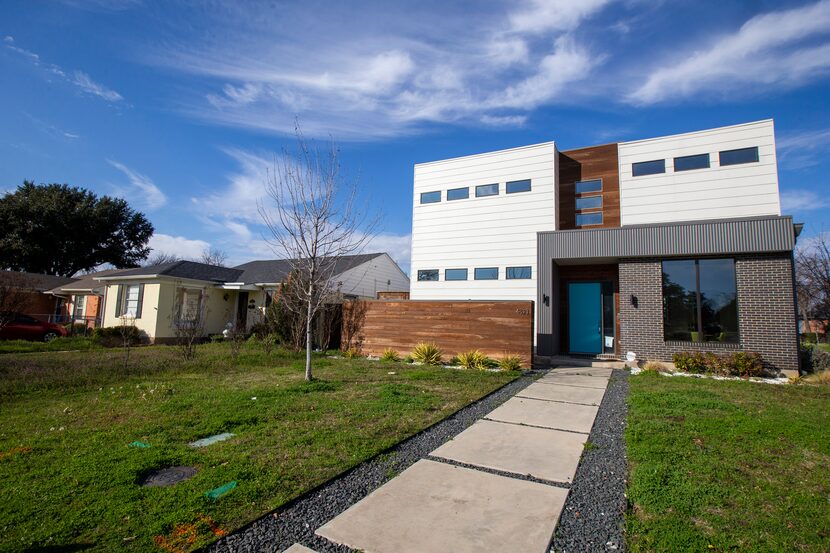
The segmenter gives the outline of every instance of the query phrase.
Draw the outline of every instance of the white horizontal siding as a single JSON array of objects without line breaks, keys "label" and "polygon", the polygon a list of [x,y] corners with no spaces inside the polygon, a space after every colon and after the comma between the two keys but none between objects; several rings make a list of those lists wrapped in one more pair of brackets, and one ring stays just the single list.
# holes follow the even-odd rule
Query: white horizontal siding
[{"label": "white horizontal siding", "polygon": [[[676,222],[687,220],[714,219],[766,215],[780,215],[780,207],[773,121],[768,120],[672,136],[623,143],[619,144],[619,156],[621,215],[622,225]],[[719,151],[751,147],[759,147],[759,162],[719,167]],[[709,169],[674,172],[674,157],[708,153],[710,157]],[[664,159],[667,173],[637,177],[632,176],[632,163]]]},{"label": "white horizontal siding", "polygon": [[[536,300],[536,232],[555,230],[556,214],[556,173],[557,157],[555,143],[542,144],[416,165],[414,171],[413,226],[411,266],[411,299]],[[526,280],[505,280],[507,266],[530,266],[533,278]],[[476,267],[499,267],[499,280],[481,281],[473,280]],[[531,191],[506,195],[506,182],[531,179]],[[499,183],[499,195],[475,198],[475,185]],[[444,271],[449,268],[467,268],[468,281],[444,281]],[[424,269],[439,269],[440,280],[436,282],[417,282],[417,272]],[[469,187],[470,198],[447,202],[446,190]],[[441,191],[442,202],[420,205],[420,193]]]},{"label": "white horizontal siding", "polygon": [[409,291],[409,280],[397,265],[386,253],[340,274],[337,280],[341,283],[341,293],[369,298],[375,298],[378,291]]}]

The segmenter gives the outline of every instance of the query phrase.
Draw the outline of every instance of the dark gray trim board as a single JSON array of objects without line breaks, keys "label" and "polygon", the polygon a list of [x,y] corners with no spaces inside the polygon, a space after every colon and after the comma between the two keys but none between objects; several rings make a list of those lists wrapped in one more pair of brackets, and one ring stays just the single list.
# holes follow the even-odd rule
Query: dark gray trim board
[{"label": "dark gray trim board", "polygon": [[538,256],[540,264],[545,260],[574,260],[701,255],[712,255],[793,251],[795,244],[795,233],[792,219],[789,215],[738,219],[647,225],[637,225],[612,228],[568,230],[538,233]]}]

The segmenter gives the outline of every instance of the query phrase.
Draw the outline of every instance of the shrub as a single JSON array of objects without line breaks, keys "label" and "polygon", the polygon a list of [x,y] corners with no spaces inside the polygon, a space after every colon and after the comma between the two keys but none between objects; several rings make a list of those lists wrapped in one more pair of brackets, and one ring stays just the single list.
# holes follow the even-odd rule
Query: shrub
[{"label": "shrub", "polygon": [[223,341],[225,337],[221,334],[212,334],[208,336],[211,343],[218,343]]},{"label": "shrub", "polygon": [[811,373],[815,373],[825,371],[830,371],[830,353],[818,346],[809,346],[802,349],[802,365],[805,371]]},{"label": "shrub", "polygon": [[758,353],[739,351],[731,354],[724,361],[724,367],[728,374],[735,376],[748,377],[753,377],[762,376],[765,372],[761,357]]},{"label": "shrub", "polygon": [[400,356],[397,351],[391,348],[387,348],[383,353],[380,360],[392,362],[396,362],[400,361]]},{"label": "shrub", "polygon": [[408,355],[403,358],[403,360],[404,362],[410,364],[414,363],[414,359],[412,355]]},{"label": "shrub", "polygon": [[666,372],[667,370],[666,366],[662,363],[657,361],[647,361],[642,369],[646,371],[659,372]]},{"label": "shrub", "polygon": [[463,367],[469,369],[484,370],[489,367],[489,358],[479,350],[471,350],[469,351],[460,353],[458,356],[458,364]]},{"label": "shrub", "polygon": [[706,370],[706,361],[704,355],[699,352],[681,352],[673,355],[672,359],[678,371],[696,374],[703,374]]},{"label": "shrub", "polygon": [[343,352],[343,356],[347,359],[353,359],[361,357],[360,352],[357,348],[353,347],[350,347]]},{"label": "shrub", "polygon": [[270,333],[264,336],[261,341],[266,355],[270,355],[274,347],[274,346],[278,344],[278,338],[276,334]]},{"label": "shrub", "polygon": [[801,338],[802,342],[806,344],[816,344],[818,341],[818,337],[817,333],[813,332],[806,333],[802,333]]},{"label": "shrub", "polygon": [[805,383],[817,385],[830,385],[830,370],[823,370],[807,376],[802,379]]},{"label": "shrub", "polygon": [[128,326],[100,327],[93,328],[92,335],[93,340],[102,345],[109,347],[116,347],[124,345],[125,335],[131,346],[141,343],[141,332],[136,326],[126,325]]},{"label": "shrub", "polygon": [[507,355],[497,361],[498,368],[504,371],[517,371],[522,369],[523,362],[521,357],[517,355]]},{"label": "shrub", "polygon": [[415,361],[430,365],[437,365],[441,364],[442,350],[434,343],[425,343],[423,342],[416,345],[412,352],[412,356]]}]

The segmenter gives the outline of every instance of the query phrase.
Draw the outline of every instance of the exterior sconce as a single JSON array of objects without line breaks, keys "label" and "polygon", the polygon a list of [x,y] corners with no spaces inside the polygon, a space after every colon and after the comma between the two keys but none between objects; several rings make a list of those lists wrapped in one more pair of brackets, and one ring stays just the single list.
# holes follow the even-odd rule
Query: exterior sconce
[{"label": "exterior sconce", "polygon": [[549,306],[550,304],[550,298],[547,294],[543,294],[542,301],[545,306]]},{"label": "exterior sconce", "polygon": [[638,297],[632,294],[630,297],[630,304],[635,308],[639,307],[638,306]]},{"label": "exterior sconce", "polygon": [[223,296],[223,300],[226,301],[228,301],[229,298],[229,294],[226,292]]}]

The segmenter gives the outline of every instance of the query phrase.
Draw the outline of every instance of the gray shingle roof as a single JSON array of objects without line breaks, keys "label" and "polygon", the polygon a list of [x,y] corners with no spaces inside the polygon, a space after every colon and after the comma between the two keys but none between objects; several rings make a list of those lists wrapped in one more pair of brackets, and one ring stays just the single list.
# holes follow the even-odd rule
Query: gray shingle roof
[{"label": "gray shingle roof", "polygon": [[79,291],[92,291],[103,286],[104,284],[94,279],[104,276],[111,276],[129,269],[109,269],[87,274],[72,280],[68,283],[64,283],[49,290],[50,293],[57,294],[64,294]]},{"label": "gray shingle roof", "polygon": [[74,281],[74,278],[37,273],[24,272],[20,271],[3,271],[3,272],[15,275],[30,289],[38,291],[46,291],[57,286],[63,285]]},{"label": "gray shingle roof", "polygon": [[[246,284],[265,283],[278,283],[283,282],[290,272],[292,266],[290,260],[282,259],[264,260],[253,261],[234,267],[242,271],[242,276],[234,282],[242,282]],[[344,256],[338,260],[333,273],[337,275],[384,254],[379,253]]]},{"label": "gray shingle roof", "polygon": [[242,272],[238,269],[222,267],[191,261],[178,261],[159,265],[122,270],[110,277],[122,277],[151,276],[155,275],[214,282],[234,282]]}]

